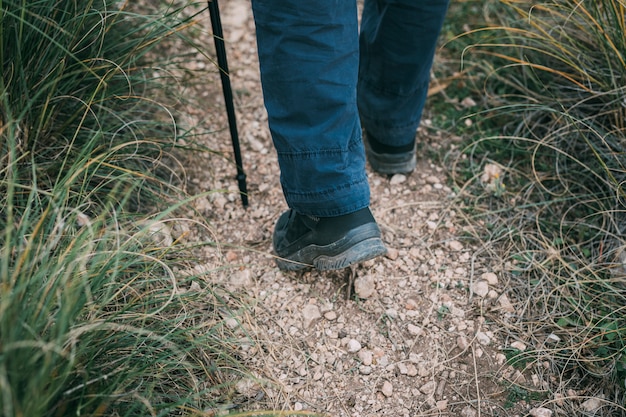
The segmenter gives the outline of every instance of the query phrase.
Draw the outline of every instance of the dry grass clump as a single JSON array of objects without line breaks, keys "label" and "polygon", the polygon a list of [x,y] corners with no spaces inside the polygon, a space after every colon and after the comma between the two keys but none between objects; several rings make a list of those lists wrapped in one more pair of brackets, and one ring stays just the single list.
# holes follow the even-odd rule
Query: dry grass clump
[{"label": "dry grass clump", "polygon": [[187,3],[175,7],[171,5],[152,14],[133,13],[126,2],[109,0],[69,1],[32,1],[4,0],[0,2],[0,246],[0,414],[4,416],[122,416],[213,415],[233,407],[232,384],[245,372],[234,354],[239,340],[223,323],[231,305],[219,288],[201,288],[199,276],[178,276],[174,273],[193,257],[192,250],[171,234],[156,238],[161,225],[187,203],[180,188],[185,174],[176,164],[176,154],[183,146],[173,107],[156,99],[169,95],[172,79],[161,77],[172,61],[150,61],[148,53],[187,26],[190,18],[182,13]]},{"label": "dry grass clump", "polygon": [[[626,260],[624,232],[626,228],[626,100],[626,3],[622,0],[577,1],[563,0],[534,2],[501,0],[490,2],[484,9],[489,25],[465,35],[477,41],[465,48],[464,57],[475,73],[481,75],[481,91],[486,109],[475,117],[474,139],[455,161],[454,177],[478,219],[484,222],[486,235],[481,236],[503,261],[503,266],[510,278],[510,291],[518,302],[518,310],[502,323],[511,338],[526,341],[531,349],[516,356],[515,361],[543,374],[548,384],[539,389],[550,391],[552,405],[564,415],[595,413],[602,415],[626,415]],[[595,409],[585,402],[591,398],[598,400]]]}]

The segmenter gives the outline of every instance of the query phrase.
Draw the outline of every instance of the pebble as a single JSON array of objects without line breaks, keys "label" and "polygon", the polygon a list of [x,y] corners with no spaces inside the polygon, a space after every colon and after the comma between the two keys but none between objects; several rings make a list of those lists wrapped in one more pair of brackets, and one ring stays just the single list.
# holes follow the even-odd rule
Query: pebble
[{"label": "pebble", "polygon": [[515,341],[510,344],[511,347],[520,351],[525,351],[527,347],[523,342],[519,341]]},{"label": "pebble", "polygon": [[372,367],[363,365],[364,366],[360,366],[359,369],[360,374],[365,375],[370,375],[372,372]]},{"label": "pebble", "polygon": [[371,275],[366,275],[361,277],[357,277],[354,281],[354,289],[357,296],[362,299],[367,299],[371,297],[375,294],[376,290],[375,281],[374,277]]},{"label": "pebble", "polygon": [[481,279],[482,279],[488,282],[488,284],[494,286],[498,284],[498,277],[495,273],[491,272],[487,272],[481,275]]},{"label": "pebble", "polygon": [[424,332],[422,328],[418,326],[412,324],[408,324],[407,329],[410,335],[411,334],[413,336],[419,336],[423,335]]},{"label": "pebble", "polygon": [[595,397],[587,400],[582,403],[581,406],[582,409],[588,412],[594,412],[598,410],[602,406],[603,400],[600,398]]},{"label": "pebble", "polygon": [[482,345],[488,345],[491,341],[490,337],[484,332],[477,332],[476,334],[476,338],[478,342]]},{"label": "pebble", "polygon": [[429,396],[433,395],[436,391],[437,385],[435,381],[430,381],[425,384],[419,388],[422,393]]},{"label": "pebble", "polygon": [[447,244],[450,249],[454,251],[462,251],[463,249],[464,248],[462,243],[456,240],[451,240],[453,241],[449,241],[448,244]]},{"label": "pebble", "polygon": [[436,402],[436,408],[440,411],[445,411],[447,408],[448,404],[448,400],[441,400]]},{"label": "pebble", "polygon": [[382,386],[381,390],[382,394],[386,396],[387,397],[391,397],[393,393],[393,388],[392,384],[388,381],[385,381]]},{"label": "pebble", "polygon": [[489,292],[489,287],[487,281],[483,280],[475,281],[472,285],[472,292],[480,297],[485,297]]},{"label": "pebble", "polygon": [[333,311],[329,311],[324,314],[324,318],[330,321],[333,321],[337,319],[337,313]]},{"label": "pebble", "polygon": [[388,248],[385,256],[392,261],[397,259],[399,255],[399,251],[397,249],[393,248]]},{"label": "pebble", "polygon": [[534,408],[529,411],[529,414],[533,417],[551,417],[553,413],[553,411],[549,409],[542,407],[537,407],[539,408]]},{"label": "pebble", "polygon": [[468,339],[464,336],[459,336],[457,339],[457,347],[463,351],[467,350],[469,348],[469,344]]},{"label": "pebble", "polygon": [[353,353],[355,353],[361,350],[362,346],[360,342],[355,339],[350,339],[347,344],[348,352]]},{"label": "pebble", "polygon": [[310,327],[314,322],[322,317],[320,312],[318,306],[311,304],[307,304],[302,311],[303,323],[303,327],[306,329]]},{"label": "pebble", "polygon": [[498,301],[503,311],[510,313],[514,313],[515,309],[513,305],[506,294],[502,294],[499,299]]},{"label": "pebble", "polygon": [[390,185],[397,185],[406,182],[407,179],[406,175],[400,174],[394,174],[390,180]]},{"label": "pebble", "polygon": [[373,359],[373,352],[367,349],[363,349],[358,351],[358,356],[360,360],[363,365],[368,366],[372,365]]}]

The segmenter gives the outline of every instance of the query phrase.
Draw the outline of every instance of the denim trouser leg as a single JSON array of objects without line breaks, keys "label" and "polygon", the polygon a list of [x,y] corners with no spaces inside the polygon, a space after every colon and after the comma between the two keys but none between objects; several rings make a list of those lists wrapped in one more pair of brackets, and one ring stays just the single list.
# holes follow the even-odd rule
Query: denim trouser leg
[{"label": "denim trouser leg", "polygon": [[281,184],[288,205],[300,213],[324,217],[346,214],[368,206],[370,196],[365,167],[365,158],[356,99],[356,88],[358,72],[358,30],[356,0],[252,0],[255,21],[264,99],[269,119],[269,123],[281,170]]},{"label": "denim trouser leg", "polygon": [[358,87],[358,105],[363,128],[381,143],[392,146],[402,146],[413,142],[421,118],[427,94],[431,68],[438,38],[450,0],[365,0],[361,26],[360,43],[360,52],[361,56]]}]

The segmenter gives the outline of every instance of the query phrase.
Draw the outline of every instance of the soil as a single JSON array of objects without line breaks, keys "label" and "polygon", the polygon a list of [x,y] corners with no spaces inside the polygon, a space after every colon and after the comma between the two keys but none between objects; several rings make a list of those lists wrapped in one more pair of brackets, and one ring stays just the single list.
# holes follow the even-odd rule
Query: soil
[{"label": "soil", "polygon": [[456,137],[434,126],[427,108],[419,133],[419,165],[411,175],[381,176],[368,169],[372,198],[371,206],[389,250],[388,255],[345,270],[323,273],[313,270],[285,273],[275,267],[270,243],[275,220],[287,208],[282,195],[275,152],[272,146],[260,86],[252,12],[247,0],[228,0],[220,4],[237,110],[238,128],[247,176],[250,206],[244,210],[238,194],[230,140],[218,72],[208,58],[214,57],[208,11],[198,18],[198,44],[210,45],[208,56],[194,51],[185,66],[193,78],[186,93],[195,95],[202,104],[188,111],[190,120],[181,122],[202,125],[210,133],[201,138],[209,151],[196,153],[186,164],[189,193],[198,194],[194,209],[211,225],[196,237],[215,244],[204,246],[194,269],[206,286],[223,285],[239,303],[224,322],[237,335],[241,359],[254,375],[242,378],[236,385],[237,408],[248,411],[265,409],[317,413],[332,416],[493,416],[552,415],[532,404],[530,393],[541,393],[544,385],[541,376],[507,365],[507,352],[525,350],[524,341],[511,339],[495,324],[515,314],[515,307],[505,295],[506,275],[499,260],[488,256],[476,240],[461,203],[449,181],[447,168],[429,157],[455,151]]}]

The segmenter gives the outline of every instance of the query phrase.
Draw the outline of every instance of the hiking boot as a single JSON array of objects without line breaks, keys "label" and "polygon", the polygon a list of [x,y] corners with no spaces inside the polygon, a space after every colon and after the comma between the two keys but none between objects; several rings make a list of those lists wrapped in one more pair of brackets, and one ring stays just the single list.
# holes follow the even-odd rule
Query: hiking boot
[{"label": "hiking boot", "polygon": [[324,217],[320,218],[300,214],[293,210],[286,211],[279,218],[276,224],[273,237],[273,248],[278,257],[275,261],[280,270],[299,270],[311,266],[321,271],[342,269],[356,263],[365,261],[386,253],[386,248],[381,239],[380,231],[368,207],[356,212],[336,217]]},{"label": "hiking boot", "polygon": [[367,158],[373,170],[381,174],[386,174],[390,175],[397,174],[407,174],[413,171],[416,167],[417,162],[416,155],[416,140],[407,145],[398,147],[394,146],[384,145],[371,136],[364,132],[364,139]]}]

